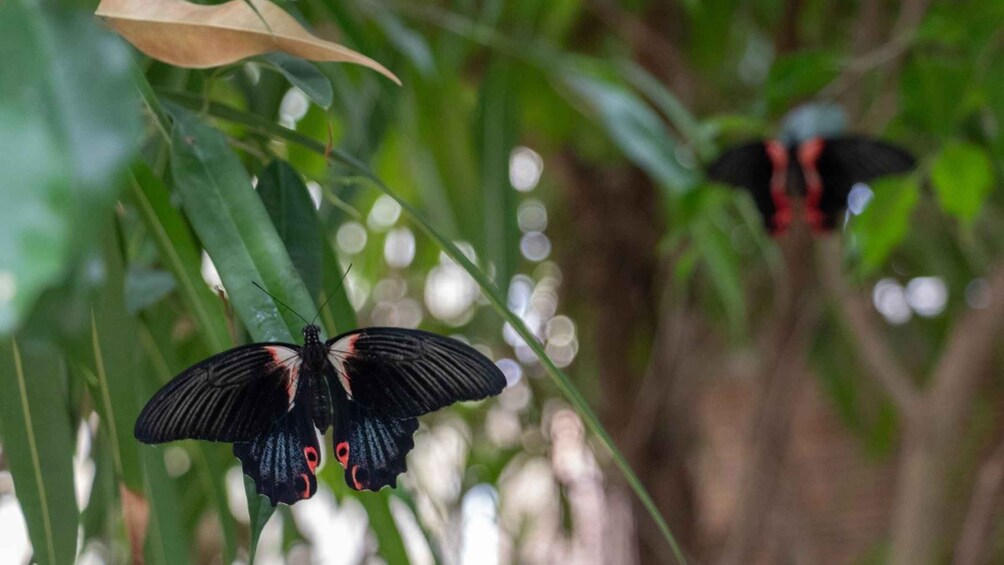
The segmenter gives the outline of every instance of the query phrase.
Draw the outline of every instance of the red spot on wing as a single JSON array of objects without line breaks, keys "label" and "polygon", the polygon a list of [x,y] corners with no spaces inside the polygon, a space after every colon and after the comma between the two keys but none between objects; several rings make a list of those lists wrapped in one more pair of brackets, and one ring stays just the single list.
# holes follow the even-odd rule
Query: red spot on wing
[{"label": "red spot on wing", "polygon": [[772,165],[772,174],[770,182],[770,194],[775,207],[775,212],[772,221],[773,234],[777,234],[783,232],[791,222],[791,215],[790,204],[787,192],[787,173],[789,157],[787,149],[784,144],[776,140],[772,140],[765,143],[767,153]]},{"label": "red spot on wing", "polygon": [[312,446],[306,446],[304,449],[304,453],[309,469],[313,474],[319,462],[318,454],[316,449]]},{"label": "red spot on wing", "polygon": [[819,207],[824,187],[817,166],[818,160],[825,146],[825,139],[816,137],[802,143],[799,147],[797,158],[805,176],[806,184],[806,220],[816,232],[825,230],[824,217]]},{"label": "red spot on wing", "polygon": [[301,474],[300,476],[304,483],[304,490],[301,494],[302,499],[308,499],[311,495],[309,478],[307,474]]},{"label": "red spot on wing", "polygon": [[353,485],[356,490],[363,490],[365,487],[357,480],[357,475],[359,468],[358,464],[352,467],[351,473],[351,477],[353,482]]},{"label": "red spot on wing", "polygon": [[343,467],[343,468],[347,468],[349,459],[350,447],[348,442],[343,441],[337,444],[335,451],[336,457],[339,462]]}]

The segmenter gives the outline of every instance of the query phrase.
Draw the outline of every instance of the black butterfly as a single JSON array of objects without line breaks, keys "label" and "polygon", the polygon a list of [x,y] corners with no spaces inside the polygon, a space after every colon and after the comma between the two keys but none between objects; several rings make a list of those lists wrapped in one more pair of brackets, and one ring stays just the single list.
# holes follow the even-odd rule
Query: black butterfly
[{"label": "black butterfly", "polygon": [[751,193],[768,229],[775,235],[783,233],[793,220],[791,196],[804,197],[806,221],[817,232],[826,232],[836,227],[853,185],[881,176],[905,172],[915,167],[915,159],[905,150],[885,142],[861,136],[836,137],[815,137],[800,143],[786,143],[778,140],[756,141],[727,150],[708,168],[708,177],[720,182],[744,188]]},{"label": "black butterfly", "polygon": [[139,441],[152,444],[188,438],[230,442],[247,475],[253,478],[259,493],[268,496],[273,505],[282,502],[289,504],[311,497],[317,490],[315,471],[321,457],[316,428],[323,432],[334,424],[334,456],[344,468],[346,482],[355,490],[378,490],[386,485],[396,486],[396,476],[406,470],[405,456],[414,446],[412,435],[418,427],[418,416],[462,400],[476,400],[499,394],[507,383],[499,368],[472,347],[455,340],[423,331],[394,328],[366,328],[346,333],[321,343],[317,325],[309,324],[303,328],[304,346],[276,343],[251,344],[220,353],[186,370],[160,389],[142,410],[133,432]]}]

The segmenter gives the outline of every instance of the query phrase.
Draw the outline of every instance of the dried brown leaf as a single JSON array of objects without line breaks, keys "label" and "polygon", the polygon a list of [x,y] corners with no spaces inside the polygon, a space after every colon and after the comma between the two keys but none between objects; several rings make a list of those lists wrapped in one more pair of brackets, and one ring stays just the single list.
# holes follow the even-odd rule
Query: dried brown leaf
[{"label": "dried brown leaf", "polygon": [[293,17],[268,0],[232,0],[223,4],[210,6],[193,4],[182,0],[102,0],[95,13],[142,52],[155,59],[180,67],[205,68],[225,65],[253,56],[275,51],[279,51],[313,61],[355,63],[376,70],[400,85],[400,80],[380,63],[343,46],[317,38],[304,29]]},{"label": "dried brown leaf", "polygon": [[120,490],[123,512],[123,517],[130,544],[132,563],[136,565],[141,565],[145,562],[143,548],[148,526],[150,509],[149,504],[142,494],[129,489],[124,484],[120,484]]}]

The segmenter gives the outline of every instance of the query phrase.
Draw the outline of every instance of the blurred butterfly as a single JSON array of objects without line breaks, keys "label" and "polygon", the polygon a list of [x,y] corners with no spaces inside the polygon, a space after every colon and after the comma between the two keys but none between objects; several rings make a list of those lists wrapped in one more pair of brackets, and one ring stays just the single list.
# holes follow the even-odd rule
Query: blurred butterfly
[{"label": "blurred butterfly", "polygon": [[375,491],[387,485],[395,488],[398,475],[406,470],[405,455],[415,446],[412,436],[418,427],[417,417],[458,401],[483,399],[501,392],[507,381],[495,364],[471,347],[453,339],[418,330],[372,327],[345,333],[322,343],[318,326],[311,323],[303,328],[304,344],[262,343],[243,346],[215,355],[181,373],[158,391],[142,410],[133,432],[139,441],[152,444],[189,438],[233,443],[233,451],[261,494],[267,495],[272,504],[291,504],[314,495],[317,490],[316,469],[320,462],[319,433],[334,425],[334,452],[350,488]]},{"label": "blurred butterfly", "polygon": [[831,137],[813,137],[800,142],[784,142],[776,140],[756,141],[727,150],[707,169],[709,179],[747,189],[751,193],[768,230],[774,235],[782,234],[793,221],[792,197],[804,198],[805,221],[819,234],[836,228],[853,185],[883,176],[905,172],[915,167],[915,159],[905,150],[892,144],[862,136],[835,136]]}]

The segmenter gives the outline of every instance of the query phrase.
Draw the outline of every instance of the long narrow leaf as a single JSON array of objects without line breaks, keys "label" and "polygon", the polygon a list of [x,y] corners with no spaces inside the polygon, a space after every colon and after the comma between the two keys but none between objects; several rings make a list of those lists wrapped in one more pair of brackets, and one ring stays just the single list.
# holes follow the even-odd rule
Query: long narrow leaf
[{"label": "long narrow leaf", "polygon": [[316,212],[306,186],[297,171],[284,161],[275,160],[258,177],[257,191],[265,206],[280,237],[284,243],[291,259],[312,297],[316,298],[321,292],[322,262],[321,235],[318,231],[315,218]]},{"label": "long narrow leaf", "polygon": [[131,186],[132,199],[160,252],[164,264],[175,276],[181,294],[195,317],[198,328],[215,353],[232,345],[226,326],[220,301],[205,284],[201,275],[201,260],[198,249],[180,212],[171,205],[168,189],[144,164],[133,168],[134,176]]},{"label": "long narrow leaf", "polygon": [[72,456],[74,449],[74,436],[67,407],[66,368],[62,357],[50,346],[43,343],[26,341],[21,344],[10,338],[3,341],[0,351],[0,384],[4,392],[0,397],[0,423],[3,429],[3,446],[13,480],[18,501],[23,511],[34,550],[34,560],[43,565],[54,565],[73,562],[76,554],[78,513],[73,485]]}]

